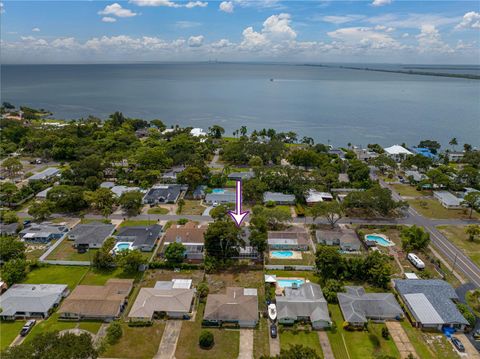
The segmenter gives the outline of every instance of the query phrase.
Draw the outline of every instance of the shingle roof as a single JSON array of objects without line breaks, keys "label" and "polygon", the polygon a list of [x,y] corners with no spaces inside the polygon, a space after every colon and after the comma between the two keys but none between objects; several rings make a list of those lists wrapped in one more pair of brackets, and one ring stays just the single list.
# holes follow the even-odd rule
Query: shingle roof
[{"label": "shingle roof", "polygon": [[166,202],[171,202],[176,201],[180,194],[182,190],[183,186],[178,184],[163,184],[157,185],[152,187],[147,193],[144,197],[144,202],[153,202],[157,201]]},{"label": "shingle roof", "polygon": [[55,303],[58,303],[67,287],[67,285],[53,284],[13,284],[0,298],[0,307],[3,309],[0,315],[11,316],[18,312],[35,312],[44,313],[49,311]]},{"label": "shingle roof", "polygon": [[[423,293],[434,309],[441,317],[445,323],[458,323],[469,324],[459,311],[453,300],[458,300],[458,297],[453,287],[448,283],[442,280],[436,279],[425,280],[419,279],[408,279],[406,280],[394,280],[395,287],[399,294],[405,299],[407,294]],[[417,317],[417,321],[421,318]]]},{"label": "shingle roof", "polygon": [[266,202],[271,202],[269,201],[277,202],[281,202],[294,203],[295,201],[295,196],[290,194],[286,194],[277,192],[265,192],[263,197],[263,201]]},{"label": "shingle roof", "polygon": [[29,177],[28,180],[43,180],[49,177],[51,177],[59,173],[60,171],[58,168],[50,167],[44,170]]},{"label": "shingle roof", "polygon": [[232,287],[228,287],[225,294],[208,294],[204,315],[204,320],[221,321],[258,321],[258,296],[248,291],[244,291],[249,288]]},{"label": "shingle roof", "polygon": [[235,203],[236,199],[236,195],[234,191],[226,190],[222,193],[207,193],[205,199],[206,202],[222,202]]},{"label": "shingle roof", "polygon": [[155,241],[159,236],[162,230],[162,226],[157,224],[149,226],[134,226],[122,227],[119,231],[116,236],[120,240],[133,241],[133,245],[136,246],[145,245],[143,244],[153,245]]},{"label": "shingle roof", "polygon": [[208,227],[209,226],[199,226],[192,222],[188,222],[188,223],[182,226],[173,226],[169,228],[166,232],[164,236],[164,244],[176,242],[179,242],[184,244],[189,243],[204,244],[204,234]]},{"label": "shingle roof", "polygon": [[352,323],[367,322],[368,318],[376,318],[391,319],[403,316],[403,312],[392,293],[366,293],[362,287],[349,286],[351,287],[345,287],[347,293],[337,293],[338,300],[345,320]]},{"label": "shingle roof", "polygon": [[31,233],[37,235],[47,236],[51,234],[62,234],[67,232],[68,228],[64,226],[56,225],[45,223],[38,224],[34,223],[29,226],[24,228],[23,230],[18,233],[22,237],[27,234]]},{"label": "shingle roof", "polygon": [[68,237],[75,240],[75,244],[78,245],[93,244],[102,245],[106,238],[112,235],[115,228],[115,226],[111,224],[107,224],[99,222],[93,222],[86,224],[79,224],[76,226],[69,232]]},{"label": "shingle roof", "polygon": [[294,230],[292,231],[268,231],[268,244],[289,244],[294,245],[298,244],[307,245],[309,244],[308,237],[308,233],[305,231]]},{"label": "shingle roof", "polygon": [[309,317],[312,322],[321,321],[319,320],[330,322],[328,306],[320,286],[310,282],[308,282],[301,285],[297,288],[293,288],[289,287],[285,288],[285,296],[276,296],[277,314],[277,318],[280,319],[286,318]]},{"label": "shingle roof", "polygon": [[250,179],[254,177],[254,173],[250,171],[246,171],[248,172],[233,172],[228,175],[228,178],[231,179],[238,179],[245,180]]}]

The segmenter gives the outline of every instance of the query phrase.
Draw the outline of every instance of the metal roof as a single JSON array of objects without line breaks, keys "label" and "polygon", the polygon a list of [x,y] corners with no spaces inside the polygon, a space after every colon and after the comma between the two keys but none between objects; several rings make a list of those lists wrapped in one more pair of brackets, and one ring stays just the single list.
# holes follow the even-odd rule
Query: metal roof
[{"label": "metal roof", "polygon": [[414,293],[410,294],[406,294],[404,297],[412,313],[415,317],[417,321],[425,325],[438,324],[443,324],[445,323],[439,314],[435,309],[427,298],[423,293]]},{"label": "metal roof", "polygon": [[28,180],[43,180],[47,178],[55,175],[59,173],[60,171],[58,168],[50,167],[46,169],[29,177]]}]

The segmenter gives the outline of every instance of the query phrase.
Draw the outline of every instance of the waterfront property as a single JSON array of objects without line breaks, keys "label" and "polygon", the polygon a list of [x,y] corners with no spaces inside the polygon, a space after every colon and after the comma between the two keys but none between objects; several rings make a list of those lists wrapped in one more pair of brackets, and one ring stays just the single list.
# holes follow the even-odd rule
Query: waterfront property
[{"label": "waterfront property", "polygon": [[330,193],[318,191],[314,189],[309,189],[305,198],[307,205],[311,206],[317,203],[325,201],[333,201],[333,197]]},{"label": "waterfront property", "polygon": [[181,243],[185,246],[185,258],[189,260],[203,260],[204,254],[204,234],[209,226],[198,225],[193,222],[189,222],[184,225],[174,225],[167,230],[163,238],[163,253],[169,244],[176,242]]},{"label": "waterfront property", "polygon": [[109,279],[104,286],[92,285],[78,285],[67,298],[63,302],[58,312],[61,318],[78,320],[87,319],[110,321],[118,318],[125,308],[127,300],[133,286],[133,279]]},{"label": "waterfront property", "polygon": [[45,223],[37,224],[33,223],[25,228],[18,233],[21,239],[28,242],[43,243],[47,243],[53,240],[62,238],[68,231],[68,227],[60,225],[56,225],[49,223]]},{"label": "waterfront property", "polygon": [[52,167],[48,167],[48,168],[31,176],[26,180],[30,181],[28,182],[37,180],[46,181],[52,180],[60,174],[60,170],[58,168]]},{"label": "waterfront property", "polygon": [[227,189],[223,189],[217,188],[219,189],[213,189],[211,193],[207,193],[205,197],[205,203],[210,204],[208,205],[229,204],[234,204],[236,201],[236,196],[235,191]]},{"label": "waterfront property", "polygon": [[188,187],[183,185],[177,184],[159,184],[150,188],[150,189],[145,195],[143,199],[143,203],[152,205],[172,203],[176,203],[179,198],[182,191],[187,191]]},{"label": "waterfront property", "polygon": [[394,280],[394,286],[401,300],[411,314],[415,326],[424,329],[432,329],[441,330],[446,327],[455,329],[459,331],[464,331],[468,323],[458,309],[455,303],[460,299],[454,289],[450,284],[445,281],[437,279],[421,280],[423,279],[405,279],[403,280]]},{"label": "waterfront property", "polygon": [[293,324],[299,321],[309,321],[314,329],[319,329],[328,327],[332,324],[329,314],[328,306],[321,289],[320,285],[310,282],[284,288],[284,295],[280,296],[276,296],[277,316],[279,324]]},{"label": "waterfront property", "polygon": [[397,162],[400,162],[406,159],[408,156],[413,155],[413,153],[405,148],[399,145],[393,145],[393,146],[385,148],[384,149],[386,155]]},{"label": "waterfront property", "polygon": [[90,222],[92,223],[80,224],[76,225],[68,234],[68,239],[74,241],[74,246],[79,250],[85,250],[95,248],[100,248],[103,244],[106,239],[112,235],[115,229],[115,226],[111,224],[107,224],[99,222]]},{"label": "waterfront property", "polygon": [[144,226],[130,226],[122,227],[115,236],[116,240],[120,242],[129,242],[132,244],[131,249],[138,249],[142,251],[152,251],[157,241],[160,236],[162,229],[162,225],[154,224],[156,225]]},{"label": "waterfront property", "polygon": [[309,247],[308,233],[304,230],[297,229],[290,231],[268,231],[268,246],[270,250],[285,250],[308,251]]},{"label": "waterfront property", "polygon": [[172,281],[157,281],[154,288],[141,288],[139,293],[127,317],[133,321],[150,321],[156,315],[165,316],[169,318],[180,319],[186,319],[191,315],[193,308],[195,290],[191,288],[192,280],[178,279],[172,279]]},{"label": "waterfront property", "polygon": [[209,326],[224,326],[232,325],[244,328],[252,328],[256,326],[259,318],[258,307],[258,296],[256,288],[226,287],[226,294],[209,294],[207,298],[202,325]]},{"label": "waterfront property", "polygon": [[317,243],[325,245],[334,246],[332,245],[339,246],[341,250],[346,251],[359,251],[361,247],[361,243],[359,239],[354,230],[348,229],[339,228],[332,230],[316,230],[316,237]]},{"label": "waterfront property", "polygon": [[362,327],[370,320],[377,322],[382,322],[386,320],[401,319],[403,316],[403,311],[392,293],[366,293],[363,287],[355,286],[345,286],[346,293],[337,293],[338,301],[345,321],[354,326]]},{"label": "waterfront property", "polygon": [[290,194],[286,194],[277,192],[265,192],[263,196],[263,202],[266,203],[272,202],[276,204],[277,205],[291,205],[295,204],[295,196]]},{"label": "waterfront property", "polygon": [[53,284],[13,284],[0,298],[0,306],[2,310],[0,313],[0,318],[4,320],[10,320],[30,318],[40,318],[44,319],[48,317],[54,309],[69,292],[67,285]]},{"label": "waterfront property", "polygon": [[457,197],[451,193],[447,191],[435,191],[433,192],[434,198],[436,198],[442,205],[442,206],[448,209],[461,209],[462,207],[462,199]]}]

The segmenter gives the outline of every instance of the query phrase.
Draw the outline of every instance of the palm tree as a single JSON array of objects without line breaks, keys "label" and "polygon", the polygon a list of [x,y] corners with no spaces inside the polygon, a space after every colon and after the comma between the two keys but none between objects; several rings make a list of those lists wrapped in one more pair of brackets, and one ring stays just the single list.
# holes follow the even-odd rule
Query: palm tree
[{"label": "palm tree", "polygon": [[455,150],[455,146],[459,144],[458,143],[456,137],[454,137],[450,140],[449,144],[453,147],[454,152]]}]

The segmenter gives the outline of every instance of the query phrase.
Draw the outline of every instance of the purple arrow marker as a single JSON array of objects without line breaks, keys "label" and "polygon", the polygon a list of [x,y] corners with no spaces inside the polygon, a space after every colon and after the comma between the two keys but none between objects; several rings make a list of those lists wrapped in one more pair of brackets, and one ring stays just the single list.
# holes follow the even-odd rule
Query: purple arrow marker
[{"label": "purple arrow marker", "polygon": [[227,212],[232,218],[235,222],[239,228],[241,224],[245,217],[249,212],[249,211],[242,212],[242,184],[241,180],[237,180],[236,183],[236,199],[235,212],[231,211]]}]

